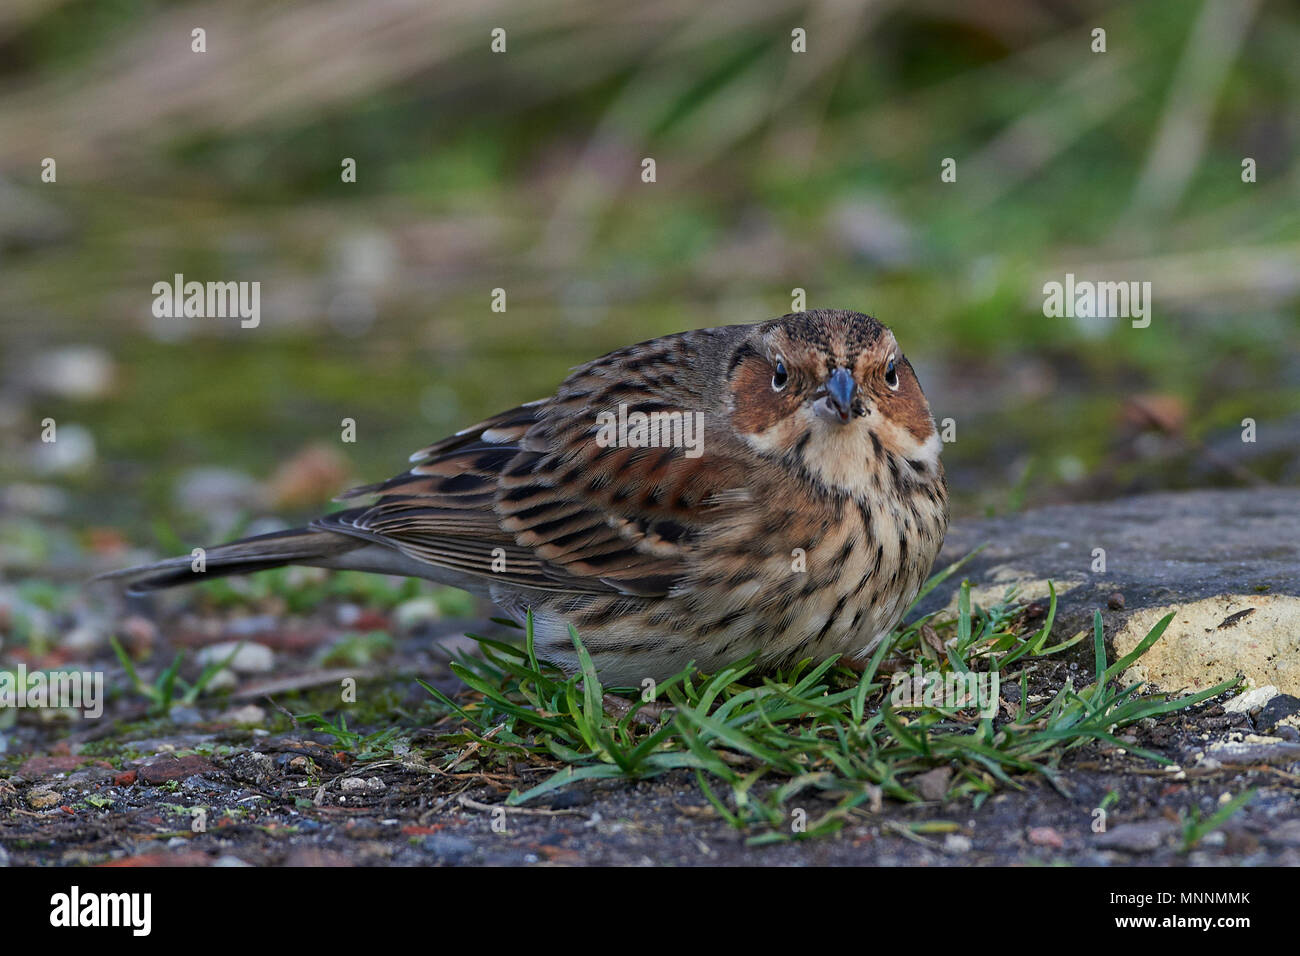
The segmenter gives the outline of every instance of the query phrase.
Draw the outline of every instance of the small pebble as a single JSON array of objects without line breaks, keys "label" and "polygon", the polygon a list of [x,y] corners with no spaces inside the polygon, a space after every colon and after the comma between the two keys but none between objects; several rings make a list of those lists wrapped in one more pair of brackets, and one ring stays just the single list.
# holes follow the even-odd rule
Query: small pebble
[{"label": "small pebble", "polygon": [[27,803],[34,810],[46,809],[59,805],[62,799],[60,794],[47,788],[37,788],[29,791],[27,795]]},{"label": "small pebble", "polygon": [[964,835],[954,833],[950,833],[945,836],[944,842],[944,846],[947,851],[955,853],[967,853],[972,849],[973,845],[972,840],[968,837]]},{"label": "small pebble", "polygon": [[1051,827],[1034,827],[1029,830],[1027,835],[1030,843],[1039,846],[1046,846],[1058,849],[1064,847],[1064,839],[1058,831]]},{"label": "small pebble", "polygon": [[240,646],[238,642],[224,642],[203,647],[197,655],[200,664],[218,663],[235,654],[226,668],[238,674],[262,674],[270,672],[274,666],[274,655],[271,649],[261,644],[247,642]]},{"label": "small pebble", "polygon": [[266,713],[264,709],[254,704],[249,704],[243,706],[231,708],[221,714],[217,720],[241,726],[255,726],[264,723],[266,719]]}]

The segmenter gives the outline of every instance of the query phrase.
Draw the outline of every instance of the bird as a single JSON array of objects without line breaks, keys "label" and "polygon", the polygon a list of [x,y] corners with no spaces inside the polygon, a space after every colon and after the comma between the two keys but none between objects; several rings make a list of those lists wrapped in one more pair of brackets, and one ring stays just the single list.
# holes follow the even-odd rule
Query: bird
[{"label": "bird", "polygon": [[110,573],[135,593],[292,564],[416,577],[461,588],[490,600],[521,625],[531,614],[536,655],[570,675],[581,670],[574,629],[605,687],[642,687],[693,666],[709,674],[752,655],[755,667],[772,670],[808,658],[863,662],[900,622],[938,556],[948,524],[948,494],[934,418],[920,383],[891,330],[869,315],[846,310],[812,310],[754,323],[690,330],[627,346],[574,368],[551,396],[519,405],[420,449],[396,478],[346,491],[338,501],[367,503],[328,513],[300,528],[259,535],[206,549],[202,563],[186,556]]}]

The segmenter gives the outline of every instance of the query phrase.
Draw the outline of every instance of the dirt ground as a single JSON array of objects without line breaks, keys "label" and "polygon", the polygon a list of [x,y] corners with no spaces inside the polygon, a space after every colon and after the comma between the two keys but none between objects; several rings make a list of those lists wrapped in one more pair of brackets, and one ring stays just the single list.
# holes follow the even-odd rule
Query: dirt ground
[{"label": "dirt ground", "polygon": [[[443,773],[423,761],[418,733],[406,753],[375,761],[358,760],[339,749],[329,736],[297,729],[277,733],[242,725],[275,708],[263,696],[262,703],[178,712],[180,720],[130,720],[131,710],[121,713],[126,731],[106,724],[21,757],[10,754],[8,777],[0,780],[0,860],[11,865],[493,865],[618,864],[622,865],[809,864],[943,865],[1053,863],[1084,865],[1300,865],[1300,747],[1260,749],[1240,765],[1204,760],[1209,742],[1243,738],[1261,728],[1248,713],[1226,714],[1217,702],[1138,727],[1133,742],[1164,755],[1185,769],[1165,769],[1113,747],[1083,747],[1065,757],[1058,790],[1040,776],[1021,778],[1022,790],[1003,790],[975,809],[971,800],[868,806],[836,836],[756,846],[716,815],[689,773],[679,772],[642,782],[578,785],[521,808],[503,806],[510,789],[536,783],[546,768],[478,769],[471,761]],[[1210,817],[1224,797],[1257,787],[1256,797],[1218,830],[1189,845],[1188,821]],[[811,818],[830,807],[810,796],[806,809]],[[402,695],[402,677],[378,685]]]},{"label": "dirt ground", "polygon": [[[1020,777],[976,807],[974,800],[866,801],[835,836],[797,840],[794,815],[781,842],[757,844],[718,815],[687,771],[636,782],[579,783],[516,808],[504,799],[544,780],[558,767],[489,762],[471,747],[451,766],[439,737],[454,729],[416,678],[450,694],[462,689],[447,660],[476,646],[464,633],[493,634],[491,622],[436,610],[425,596],[395,598],[388,606],[330,599],[296,613],[275,593],[204,610],[192,592],[173,592],[151,603],[126,606],[114,627],[148,683],[181,650],[185,680],[195,680],[204,646],[240,640],[260,649],[218,692],[152,711],[109,646],[76,641],[94,619],[60,611],[48,623],[61,637],[40,650],[13,644],[5,651],[31,667],[89,667],[103,672],[108,695],[104,716],[90,721],[34,709],[8,712],[0,737],[0,865],[555,865],[871,864],[1300,865],[1300,697],[1285,689],[1264,707],[1225,711],[1226,696],[1121,730],[1123,746],[1092,744],[1065,753],[1055,787],[1042,775]],[[1050,509],[954,527],[945,560],[993,540],[963,572],[974,582],[999,581],[1002,568],[1028,569],[1074,586],[1062,589],[1054,635],[1073,635],[1102,606],[1108,642],[1131,614],[1172,601],[1199,599],[1221,587],[1242,594],[1296,594],[1295,492],[1154,496],[1099,505]],[[322,732],[309,713],[338,714],[340,680],[358,680],[347,732],[366,736],[397,722],[404,741],[367,757],[367,743]],[[1030,695],[1090,683],[1093,667],[1087,641],[1035,671]],[[1265,637],[1256,613],[1236,612],[1209,634]],[[1106,576],[1080,573],[1096,540],[1109,544],[1113,564]],[[1254,787],[1254,796],[1217,826],[1207,824],[1228,800]],[[909,780],[914,790],[948,793],[942,767],[931,782]],[[807,819],[814,820],[833,805],[805,790]],[[1020,686],[1006,681],[999,692],[1009,708],[1019,704]],[[1206,515],[1215,515],[1223,528],[1206,549]],[[1152,750],[1174,763],[1163,768],[1127,748]],[[1199,631],[1171,629],[1164,641],[1192,642]],[[941,588],[929,601],[940,606],[952,597]]]}]

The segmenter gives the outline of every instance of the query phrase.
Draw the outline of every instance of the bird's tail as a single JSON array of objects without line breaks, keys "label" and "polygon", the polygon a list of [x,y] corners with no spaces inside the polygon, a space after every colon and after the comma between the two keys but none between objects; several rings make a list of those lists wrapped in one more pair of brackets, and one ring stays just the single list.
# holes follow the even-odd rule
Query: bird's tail
[{"label": "bird's tail", "polygon": [[293,564],[331,567],[340,556],[366,544],[358,538],[325,530],[299,528],[250,537],[207,549],[198,549],[192,554],[100,575],[95,580],[116,580],[125,585],[129,593],[138,593],[198,582],[206,578],[246,573]]}]

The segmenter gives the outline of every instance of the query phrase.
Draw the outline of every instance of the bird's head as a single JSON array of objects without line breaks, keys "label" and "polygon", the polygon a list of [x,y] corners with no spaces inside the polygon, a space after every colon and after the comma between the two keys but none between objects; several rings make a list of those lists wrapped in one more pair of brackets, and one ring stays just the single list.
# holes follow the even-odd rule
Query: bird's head
[{"label": "bird's head", "polygon": [[788,460],[828,487],[862,494],[890,465],[889,456],[923,474],[938,475],[940,443],[928,402],[892,331],[869,316],[847,311],[820,310],[789,315],[754,327],[731,355],[727,379],[732,422],[738,434],[758,452]]}]

